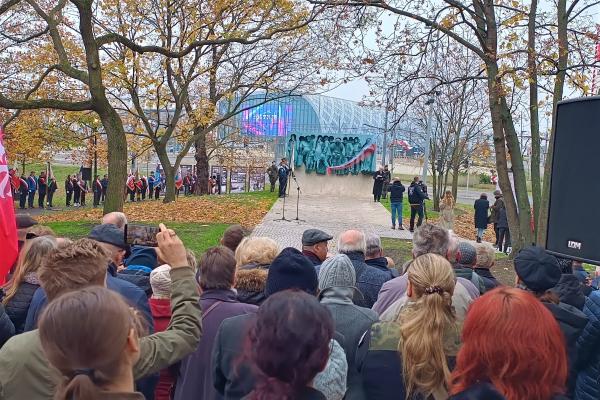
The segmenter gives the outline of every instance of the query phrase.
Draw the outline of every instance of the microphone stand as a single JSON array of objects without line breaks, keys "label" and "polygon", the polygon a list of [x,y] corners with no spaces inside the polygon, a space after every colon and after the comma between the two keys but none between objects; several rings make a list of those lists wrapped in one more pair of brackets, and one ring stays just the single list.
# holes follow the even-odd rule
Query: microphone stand
[{"label": "microphone stand", "polygon": [[275,221],[283,221],[290,222],[291,220],[286,219],[285,216],[285,209],[286,203],[287,193],[289,189],[289,185],[288,184],[284,193],[282,205],[282,217],[274,220]]},{"label": "microphone stand", "polygon": [[296,215],[295,221],[300,222],[305,222],[305,220],[303,220],[299,219],[299,203],[301,191],[300,187],[296,178],[295,175],[292,175],[292,177],[296,185],[297,190]]}]

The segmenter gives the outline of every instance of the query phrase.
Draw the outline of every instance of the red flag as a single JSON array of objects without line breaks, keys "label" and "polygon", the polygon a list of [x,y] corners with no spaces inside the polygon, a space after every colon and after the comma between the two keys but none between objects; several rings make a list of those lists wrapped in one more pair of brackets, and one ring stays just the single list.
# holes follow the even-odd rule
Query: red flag
[{"label": "red flag", "polygon": [[2,126],[0,124],[0,243],[2,243],[2,250],[0,253],[0,284],[5,283],[7,275],[14,264],[18,256],[18,239],[10,179],[8,168],[7,157],[3,142],[4,134]]}]

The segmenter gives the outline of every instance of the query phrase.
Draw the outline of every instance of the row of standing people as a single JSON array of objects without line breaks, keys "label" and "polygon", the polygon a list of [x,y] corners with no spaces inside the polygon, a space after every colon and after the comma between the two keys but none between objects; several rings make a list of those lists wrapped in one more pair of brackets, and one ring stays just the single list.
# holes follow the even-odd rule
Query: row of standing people
[{"label": "row of standing people", "polygon": [[29,209],[35,208],[35,198],[37,193],[38,199],[37,204],[39,208],[53,207],[53,198],[57,188],[56,180],[53,176],[48,178],[45,171],[40,172],[39,176],[36,176],[35,172],[31,170],[29,177],[25,177],[24,173],[18,178],[18,185],[16,181],[11,179],[11,186],[13,193],[13,197],[15,200],[19,199],[19,209],[31,208]]}]

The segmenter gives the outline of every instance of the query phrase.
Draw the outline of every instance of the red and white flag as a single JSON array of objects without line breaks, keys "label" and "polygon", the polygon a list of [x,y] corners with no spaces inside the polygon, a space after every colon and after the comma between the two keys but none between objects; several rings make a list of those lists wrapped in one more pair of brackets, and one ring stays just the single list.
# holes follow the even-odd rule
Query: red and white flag
[{"label": "red and white flag", "polygon": [[0,253],[0,284],[4,284],[7,276],[15,262],[18,256],[18,239],[10,179],[6,152],[3,144],[4,134],[2,126],[0,124],[0,243],[2,243],[2,250]]}]

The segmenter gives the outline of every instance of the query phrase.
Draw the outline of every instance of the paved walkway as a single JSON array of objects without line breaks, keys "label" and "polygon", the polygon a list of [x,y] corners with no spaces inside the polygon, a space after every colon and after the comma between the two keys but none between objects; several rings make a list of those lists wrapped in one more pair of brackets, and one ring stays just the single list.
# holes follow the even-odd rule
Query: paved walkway
[{"label": "paved walkway", "polygon": [[[282,220],[283,199],[278,199],[264,219],[252,232],[252,236],[266,236],[274,239],[283,247],[301,247],[301,237],[304,230],[311,228],[318,228],[334,236],[334,240],[330,241],[330,252],[336,248],[338,234],[349,229],[357,229],[375,233],[382,237],[388,237],[412,240],[412,234],[407,230],[392,230],[390,214],[380,203],[375,203],[365,198],[329,197],[310,195],[300,196],[299,217],[301,221],[296,221],[296,192],[286,199],[285,217],[291,221]],[[405,227],[408,221],[404,221]]]}]

